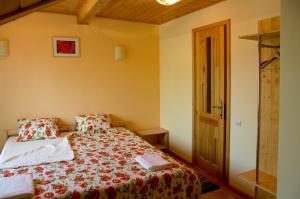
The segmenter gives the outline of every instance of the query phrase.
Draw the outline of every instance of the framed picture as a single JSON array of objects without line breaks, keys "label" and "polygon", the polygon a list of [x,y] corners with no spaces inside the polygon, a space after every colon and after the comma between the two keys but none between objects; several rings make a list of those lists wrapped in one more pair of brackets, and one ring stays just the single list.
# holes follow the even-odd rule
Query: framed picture
[{"label": "framed picture", "polygon": [[53,37],[53,55],[56,57],[79,57],[80,55],[80,39],[78,38],[59,37]]}]

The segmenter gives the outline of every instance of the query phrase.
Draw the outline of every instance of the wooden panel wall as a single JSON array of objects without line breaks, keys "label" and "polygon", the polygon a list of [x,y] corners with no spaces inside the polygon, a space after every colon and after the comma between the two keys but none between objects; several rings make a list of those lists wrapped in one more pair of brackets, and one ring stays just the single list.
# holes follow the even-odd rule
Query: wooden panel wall
[{"label": "wooden panel wall", "polygon": [[[276,60],[261,70],[261,78],[260,82],[261,86],[260,99],[260,140],[259,169],[270,175],[277,176],[278,148],[279,115],[279,89],[280,77],[279,79],[280,71],[280,60]],[[273,31],[276,31],[280,29],[280,20],[278,16],[274,18],[260,21],[259,24],[259,32],[261,33]],[[262,48],[261,57],[262,61],[263,61],[268,59],[276,54],[276,50],[268,48]],[[265,44],[276,45],[280,45],[280,38],[266,39],[262,41]]]},{"label": "wooden panel wall", "polygon": [[[258,167],[259,171],[275,177],[270,184],[274,184],[274,191],[276,194],[276,188],[278,161],[278,149],[279,127],[279,106],[280,78],[280,59],[274,61],[270,64],[260,70],[261,75],[260,78],[260,110],[259,133],[259,142]],[[280,31],[280,17],[275,17],[273,18],[259,21],[259,33],[263,33],[275,31]],[[261,48],[261,62],[269,59],[277,55],[276,48]],[[256,199],[275,199],[276,196],[259,188],[258,187],[256,194]],[[267,45],[278,46],[280,45],[280,37],[273,37],[275,38],[262,39],[262,43]],[[264,183],[266,180],[262,175],[258,175],[258,183]]]}]

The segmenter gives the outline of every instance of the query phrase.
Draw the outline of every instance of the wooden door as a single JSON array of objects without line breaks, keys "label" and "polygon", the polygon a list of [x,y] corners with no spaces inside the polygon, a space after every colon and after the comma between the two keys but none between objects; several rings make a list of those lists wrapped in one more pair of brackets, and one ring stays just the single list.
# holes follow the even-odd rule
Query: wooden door
[{"label": "wooden door", "polygon": [[202,29],[193,32],[194,36],[194,101],[194,135],[193,160],[194,164],[215,177],[223,180],[224,176],[225,146],[225,127],[226,123],[225,119],[226,115],[225,111],[226,103],[226,34],[225,25],[219,25],[208,28]]}]

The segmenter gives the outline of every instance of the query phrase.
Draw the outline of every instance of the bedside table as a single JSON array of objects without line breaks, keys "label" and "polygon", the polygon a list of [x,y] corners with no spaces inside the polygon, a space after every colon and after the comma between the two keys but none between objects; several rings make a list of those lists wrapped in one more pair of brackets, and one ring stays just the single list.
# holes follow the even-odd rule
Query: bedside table
[{"label": "bedside table", "polygon": [[126,128],[127,124],[127,121],[121,120],[113,120],[111,121],[112,127],[122,127]]},{"label": "bedside table", "polygon": [[168,150],[169,148],[169,134],[168,130],[161,128],[156,128],[158,129],[153,129],[137,131],[136,134],[146,141],[148,142],[157,148],[161,150]]}]

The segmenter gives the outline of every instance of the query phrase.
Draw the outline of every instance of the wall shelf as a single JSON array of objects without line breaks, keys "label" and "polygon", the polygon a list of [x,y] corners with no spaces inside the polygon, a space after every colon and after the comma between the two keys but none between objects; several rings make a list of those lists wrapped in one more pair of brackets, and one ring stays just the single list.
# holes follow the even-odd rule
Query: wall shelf
[{"label": "wall shelf", "polygon": [[280,37],[280,31],[273,31],[271,32],[260,33],[254,34],[244,35],[239,37],[240,39],[244,39],[249,40],[257,41],[259,40],[259,36],[261,36],[263,40],[264,39],[271,39]]},{"label": "wall shelf", "polygon": [[275,196],[276,196],[277,190],[277,178],[266,173],[262,171],[259,171],[259,175],[260,181],[258,184],[256,181],[256,169],[255,169],[248,171],[239,175],[239,177],[247,182],[256,186],[261,189],[262,189]]}]

